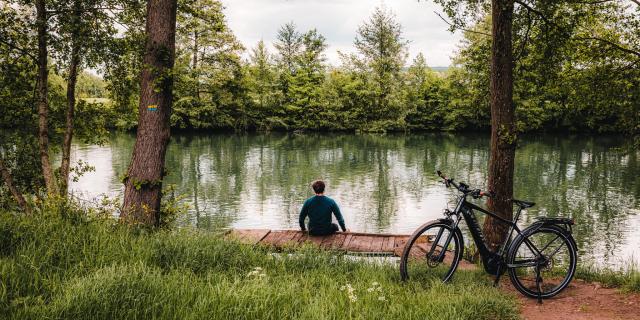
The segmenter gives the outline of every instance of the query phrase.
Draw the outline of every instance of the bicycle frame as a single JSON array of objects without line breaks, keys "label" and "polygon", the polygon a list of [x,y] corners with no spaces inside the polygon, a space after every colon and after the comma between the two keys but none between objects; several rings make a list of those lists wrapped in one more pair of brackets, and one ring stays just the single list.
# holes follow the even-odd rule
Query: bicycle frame
[{"label": "bicycle frame", "polygon": [[[456,219],[453,222],[453,229],[457,228],[460,222],[462,216],[466,222],[479,253],[483,260],[487,273],[495,274],[491,268],[497,268],[495,275],[499,275],[504,264],[504,260],[505,253],[514,231],[519,235],[524,232],[516,225],[522,212],[523,208],[520,207],[511,221],[503,218],[466,200],[467,194],[463,194],[458,201],[456,207],[449,217],[455,215]],[[491,251],[487,246],[484,235],[473,211],[474,210],[479,211],[509,226],[509,230],[508,235],[497,252]],[[520,264],[507,265],[506,268],[529,267],[535,264],[535,261],[527,261]],[[542,255],[536,246],[527,239],[524,239],[526,245],[537,255]],[[444,247],[448,247],[452,237],[451,233],[446,240]],[[437,236],[434,243],[438,243],[441,238],[442,229]],[[444,259],[444,251],[442,251],[439,259]],[[432,247],[431,251],[435,250]]]}]

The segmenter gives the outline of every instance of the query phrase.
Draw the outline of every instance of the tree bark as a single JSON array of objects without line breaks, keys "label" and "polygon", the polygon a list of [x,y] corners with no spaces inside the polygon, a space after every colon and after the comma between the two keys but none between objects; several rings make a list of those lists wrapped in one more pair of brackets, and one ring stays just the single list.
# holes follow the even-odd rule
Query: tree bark
[{"label": "tree bark", "polygon": [[[494,196],[488,202],[489,209],[505,219],[511,220],[513,212],[512,204],[510,200],[513,195],[513,183],[515,152],[517,134],[515,124],[513,97],[513,67],[512,32],[514,0],[492,0],[492,34],[491,79],[491,150],[488,174],[488,189],[494,192]],[[503,243],[508,231],[508,226],[488,216],[484,223],[484,231],[488,246],[495,250]]]},{"label": "tree bark", "polygon": [[61,196],[66,197],[67,195],[69,180],[70,162],[70,152],[74,126],[74,117],[76,101],[75,96],[75,92],[77,80],[78,69],[80,62],[80,44],[77,33],[73,34],[72,45],[71,59],[68,73],[67,90],[66,94],[67,100],[66,125],[62,149],[62,158],[60,170],[60,192]]},{"label": "tree bark", "polygon": [[8,188],[11,193],[21,209],[28,215],[31,215],[31,210],[25,199],[20,191],[18,190],[13,181],[13,178],[11,174],[0,157],[0,174],[5,184]]},{"label": "tree bark", "polygon": [[196,85],[195,89],[196,93],[196,98],[200,100],[200,92],[199,73],[197,69],[198,63],[199,46],[198,48],[198,34],[197,30],[195,31],[194,30],[194,35],[193,62],[193,71],[195,75],[196,81]]},{"label": "tree bark", "polygon": [[38,133],[41,165],[47,191],[49,195],[58,193],[57,185],[50,161],[49,154],[48,119],[48,61],[47,38],[47,14],[45,4],[45,0],[36,0],[36,7],[37,28],[38,44],[38,103],[39,131]]},{"label": "tree bark", "polygon": [[161,200],[161,192],[166,150],[170,136],[169,118],[171,114],[173,78],[171,74],[175,57],[175,37],[177,0],[149,0],[147,5],[146,38],[144,65],[141,75],[141,86],[137,135],[131,162],[124,181],[125,189],[123,210],[121,214],[121,219],[134,223],[139,223],[147,225],[158,225],[160,221],[159,213]]}]

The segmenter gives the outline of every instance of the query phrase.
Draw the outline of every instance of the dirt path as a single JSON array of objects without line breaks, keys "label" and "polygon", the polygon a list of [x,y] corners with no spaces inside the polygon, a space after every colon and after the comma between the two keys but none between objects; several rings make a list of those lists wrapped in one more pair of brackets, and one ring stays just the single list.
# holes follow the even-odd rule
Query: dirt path
[{"label": "dirt path", "polygon": [[551,299],[544,300],[542,305],[538,304],[536,299],[530,299],[517,292],[508,279],[505,283],[501,281],[501,288],[517,296],[520,304],[522,318],[529,320],[550,320],[607,319],[640,319],[640,294],[634,293],[622,293],[617,289],[601,287],[598,283],[589,283],[582,280],[576,279],[559,295]]},{"label": "dirt path", "polygon": [[[543,304],[538,304],[536,299],[527,298],[516,290],[511,283],[507,273],[502,278],[500,284],[501,289],[513,295],[518,298],[522,318],[528,320],[592,320],[609,319],[640,320],[640,293],[621,293],[619,289],[602,287],[599,283],[592,283],[577,279],[573,279],[570,285],[559,295],[551,299],[543,300]],[[467,270],[478,268],[475,264],[462,260],[458,268]]]}]

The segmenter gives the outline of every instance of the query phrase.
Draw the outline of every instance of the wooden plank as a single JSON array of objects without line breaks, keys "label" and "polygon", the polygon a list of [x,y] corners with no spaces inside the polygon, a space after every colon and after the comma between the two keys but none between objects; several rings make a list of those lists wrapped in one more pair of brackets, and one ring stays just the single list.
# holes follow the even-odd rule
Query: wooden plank
[{"label": "wooden plank", "polygon": [[349,250],[349,251],[360,252],[367,251],[363,249],[367,244],[366,240],[367,236],[359,235],[354,235],[354,239],[351,244]]},{"label": "wooden plank", "polygon": [[275,239],[273,244],[278,247],[280,247],[282,244],[284,239],[285,240],[291,236],[291,232],[288,230],[282,230],[281,235],[276,238]]},{"label": "wooden plank", "polygon": [[227,237],[237,239],[242,242],[255,244],[262,243],[279,247],[286,245],[296,245],[307,241],[323,248],[359,252],[387,252],[400,255],[409,236],[405,235],[380,234],[353,232],[340,232],[330,236],[309,236],[305,233],[297,230],[279,230],[257,229],[234,229],[229,231],[224,235]]},{"label": "wooden plank", "polygon": [[267,229],[240,229],[238,230],[233,230],[226,235],[227,237],[232,238],[244,243],[248,243],[255,244],[261,240],[265,236],[271,231]]},{"label": "wooden plank", "polygon": [[[387,237],[391,236],[396,237],[406,237],[410,235],[404,234],[397,234],[379,233],[381,234],[375,233],[353,232],[339,232],[335,234],[344,234],[349,235],[349,234],[357,236],[362,236],[383,237]],[[225,234],[227,234],[247,231],[264,230],[269,230],[267,229],[233,229],[225,232]],[[274,231],[291,231],[289,230],[271,230]]]},{"label": "wooden plank", "polygon": [[401,237],[396,237],[395,239],[394,250],[394,254],[397,256],[401,256],[405,245],[409,238],[409,236],[405,236]]},{"label": "wooden plank", "polygon": [[279,239],[283,236],[287,234],[287,232],[286,231],[278,230],[272,230],[266,237],[265,236],[261,242],[261,243],[269,245],[275,245]]},{"label": "wooden plank", "polygon": [[308,237],[308,241],[314,244],[319,246],[325,238],[327,236],[317,236],[309,235]]},{"label": "wooden plank", "polygon": [[355,232],[342,232],[340,233],[346,234],[350,234],[356,236],[366,236],[385,237],[389,236],[398,237],[406,237],[410,235],[404,234],[397,234],[379,233],[375,233]]},{"label": "wooden plank", "polygon": [[347,236],[348,235],[342,234],[336,234],[329,248],[334,249],[340,249],[345,240]]},{"label": "wooden plank", "polygon": [[339,249],[344,241],[346,237],[346,235],[342,233],[337,233],[332,235],[325,238],[322,243],[322,247],[328,249]]},{"label": "wooden plank", "polygon": [[385,240],[381,249],[382,252],[393,252],[393,248],[395,243],[395,237],[385,237]]},{"label": "wooden plank", "polygon": [[359,236],[359,239],[358,246],[355,251],[362,252],[368,252],[372,241],[373,241],[373,237],[369,236]]},{"label": "wooden plank", "polygon": [[383,242],[384,244],[385,237],[374,237],[370,245],[369,250],[371,252],[382,252]]},{"label": "wooden plank", "polygon": [[256,229],[258,230],[253,230],[246,235],[246,241],[253,244],[257,244],[258,243],[265,237],[269,234],[271,230],[265,229]]},{"label": "wooden plank", "polygon": [[302,245],[303,244],[307,242],[309,238],[308,232],[303,232],[298,241],[298,243]]},{"label": "wooden plank", "polygon": [[293,237],[289,240],[290,244],[296,246],[300,245],[303,241],[303,236],[304,238],[306,233],[298,230],[299,231],[296,231]]},{"label": "wooden plank", "polygon": [[345,250],[348,251],[355,251],[354,248],[356,248],[358,246],[361,239],[360,238],[362,237],[355,235],[349,235],[351,236],[351,240],[349,242],[345,247]]},{"label": "wooden plank", "polygon": [[344,241],[340,247],[341,250],[348,251],[349,246],[353,239],[353,235],[351,234],[346,234],[345,240]]},{"label": "wooden plank", "polygon": [[294,230],[286,230],[286,233],[278,239],[275,245],[279,247],[286,245],[297,235],[297,232]]},{"label": "wooden plank", "polygon": [[332,235],[325,236],[325,237],[321,243],[320,246],[323,248],[331,248],[331,245],[332,243],[335,239],[337,235],[336,234],[332,234]]},{"label": "wooden plank", "polygon": [[428,251],[426,243],[414,243],[414,244],[411,249],[410,255],[416,257],[422,258],[426,258],[426,255]]}]

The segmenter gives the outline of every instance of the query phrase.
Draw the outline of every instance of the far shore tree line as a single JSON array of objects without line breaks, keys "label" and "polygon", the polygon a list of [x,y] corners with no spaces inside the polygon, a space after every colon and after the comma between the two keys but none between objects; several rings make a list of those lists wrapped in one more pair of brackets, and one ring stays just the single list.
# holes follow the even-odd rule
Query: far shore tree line
[{"label": "far shore tree line", "polygon": [[[159,224],[165,151],[171,129],[262,131],[340,130],[366,132],[433,130],[492,130],[489,188],[498,194],[488,205],[507,218],[510,214],[515,146],[519,132],[550,130],[613,132],[635,135],[640,132],[640,6],[637,1],[439,0],[451,29],[464,31],[464,38],[450,68],[443,72],[432,71],[422,53],[409,60],[410,39],[404,38],[401,23],[386,7],[379,7],[357,28],[353,54],[341,54],[341,65],[333,66],[326,61],[327,39],[315,29],[300,30],[292,21],[281,26],[272,47],[261,41],[248,49],[235,38],[227,23],[219,0],[74,0],[0,1],[0,162],[2,206],[17,206],[29,213],[32,203],[52,196],[66,198],[69,180],[89,168],[84,162],[70,164],[70,147],[73,138],[96,144],[104,141],[109,128],[137,129],[137,137],[130,168],[122,177],[126,187],[123,214],[145,224]],[[51,150],[60,151],[60,166],[54,169]],[[82,71],[98,70],[103,79]]]}]

